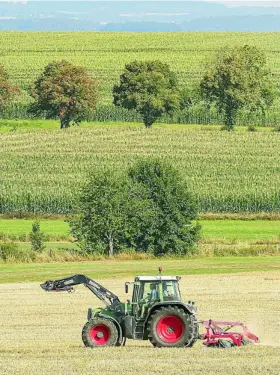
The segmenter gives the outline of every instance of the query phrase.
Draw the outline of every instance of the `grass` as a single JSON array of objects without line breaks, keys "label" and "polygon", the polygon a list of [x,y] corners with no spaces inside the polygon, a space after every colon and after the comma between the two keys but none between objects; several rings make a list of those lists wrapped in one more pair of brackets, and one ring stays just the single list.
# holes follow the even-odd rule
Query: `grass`
[{"label": "grass", "polygon": [[[24,130],[34,131],[37,130],[58,130],[60,125],[58,120],[47,120],[37,119],[33,120],[11,119],[0,119],[0,132],[12,132]],[[221,129],[221,125],[208,125],[186,124],[172,124],[154,123],[153,128],[173,130],[185,130],[194,131],[203,130],[213,131]],[[118,128],[122,127],[143,128],[143,123],[119,122],[82,122],[79,127],[82,128]],[[265,132],[273,131],[274,127],[264,126],[266,127],[257,126],[258,131]],[[236,126],[236,131],[246,132],[249,128],[246,126]]]},{"label": "grass", "polygon": [[202,220],[201,223],[202,227],[202,231],[205,241],[209,240],[213,241],[213,239],[229,241],[236,240],[241,242],[248,241],[252,242],[259,241],[265,241],[280,240],[280,221],[274,221],[256,220],[252,221],[232,220]]},{"label": "grass", "polygon": [[[84,348],[81,339],[81,330],[86,321],[87,308],[101,306],[101,302],[94,297],[87,288],[77,287],[75,293],[44,293],[39,286],[39,282],[33,283],[8,284],[0,285],[1,302],[0,307],[1,320],[0,325],[1,332],[0,339],[1,350],[0,363],[1,374],[48,375],[85,375],[94,374],[111,375],[115,374],[170,375],[199,375],[203,374],[214,375],[241,375],[278,375],[280,366],[279,347],[280,343],[278,329],[280,319],[279,302],[280,276],[278,272],[267,272],[262,273],[184,276],[180,282],[183,301],[194,300],[198,308],[198,319],[220,319],[241,321],[249,325],[252,332],[260,336],[261,344],[225,350],[205,348],[199,340],[193,348],[180,349],[170,348],[159,350],[153,348],[149,342],[128,340],[125,347],[104,348],[93,350]],[[128,296],[124,292],[124,279],[114,278],[112,272],[109,279],[101,279],[101,283],[119,296],[123,302],[131,295],[131,287]],[[68,267],[66,275],[75,271]],[[94,269],[88,275],[95,277]],[[50,272],[47,278],[56,276]]]},{"label": "grass", "polygon": [[[13,235],[17,236],[21,234],[30,234],[34,220],[28,219],[21,220],[19,219],[0,219],[0,233],[4,233],[9,235]],[[40,227],[43,232],[50,236],[65,236],[69,234],[69,227],[67,223],[63,220],[40,220]]]},{"label": "grass", "polygon": [[175,259],[133,260],[126,261],[118,260],[110,260],[90,262],[88,261],[83,262],[47,263],[38,265],[33,263],[23,264],[0,264],[0,283],[38,281],[46,279],[62,277],[70,273],[73,274],[78,273],[87,274],[99,279],[106,278],[115,278],[130,277],[134,275],[152,275],[157,272],[158,266],[162,266],[165,274],[191,275],[212,274],[222,274],[246,272],[275,271],[280,271],[280,256],[274,256],[272,257],[239,257],[205,258]]},{"label": "grass", "polygon": [[[280,240],[280,220],[255,220],[251,221],[235,220],[201,220],[200,223],[202,226],[202,234],[205,242],[218,240],[217,242],[225,241],[230,242],[234,240],[242,242],[247,241],[251,242],[262,241],[275,241]],[[0,219],[0,233],[2,236],[6,235],[11,238],[18,239],[23,233],[27,236],[30,232],[34,220],[30,219]],[[49,240],[64,239],[70,237],[68,224],[63,220],[41,220],[40,223],[41,230],[48,235]]]}]

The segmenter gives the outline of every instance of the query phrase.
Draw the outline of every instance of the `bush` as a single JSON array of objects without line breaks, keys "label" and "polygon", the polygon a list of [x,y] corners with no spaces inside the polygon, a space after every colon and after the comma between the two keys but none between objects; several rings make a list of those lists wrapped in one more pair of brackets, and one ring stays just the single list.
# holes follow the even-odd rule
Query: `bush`
[{"label": "bush", "polygon": [[247,129],[249,133],[250,132],[256,132],[257,130],[257,128],[253,125],[249,125]]},{"label": "bush", "polygon": [[13,261],[26,262],[31,262],[35,260],[37,255],[33,252],[29,250],[24,251],[24,250],[19,249],[18,245],[12,242],[10,243],[0,243],[0,259],[4,261],[5,262]]},{"label": "bush", "polygon": [[273,129],[274,132],[280,132],[280,125],[279,125],[275,127]]},{"label": "bush", "polygon": [[45,237],[43,232],[41,232],[40,227],[40,223],[37,219],[32,225],[32,230],[29,236],[30,238],[31,245],[31,249],[34,251],[41,252],[43,251],[45,247],[44,242]]}]

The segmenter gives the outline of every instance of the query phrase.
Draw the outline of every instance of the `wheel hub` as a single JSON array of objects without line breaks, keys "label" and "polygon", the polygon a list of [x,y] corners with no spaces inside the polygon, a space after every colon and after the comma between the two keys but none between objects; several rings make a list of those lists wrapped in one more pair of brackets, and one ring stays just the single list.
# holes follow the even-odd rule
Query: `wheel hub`
[{"label": "wheel hub", "polygon": [[168,332],[166,333],[170,333],[174,332],[174,328],[171,326],[169,326],[166,331]]}]

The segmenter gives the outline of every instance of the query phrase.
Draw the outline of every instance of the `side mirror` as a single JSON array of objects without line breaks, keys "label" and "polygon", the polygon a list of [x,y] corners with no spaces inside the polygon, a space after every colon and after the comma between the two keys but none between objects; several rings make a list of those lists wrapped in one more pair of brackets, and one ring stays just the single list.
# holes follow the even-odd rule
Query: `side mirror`
[{"label": "side mirror", "polygon": [[128,293],[128,284],[126,282],[125,287],[125,293]]}]

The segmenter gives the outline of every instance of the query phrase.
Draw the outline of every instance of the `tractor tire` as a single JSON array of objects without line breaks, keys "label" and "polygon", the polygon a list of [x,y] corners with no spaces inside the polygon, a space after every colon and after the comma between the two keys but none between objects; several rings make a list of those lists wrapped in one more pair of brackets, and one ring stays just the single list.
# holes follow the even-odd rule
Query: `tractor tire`
[{"label": "tractor tire", "polygon": [[85,324],[82,331],[82,339],[85,346],[93,348],[100,347],[117,346],[119,333],[116,326],[111,320],[104,318],[97,318],[92,319]]},{"label": "tractor tire", "polygon": [[148,338],[154,347],[192,347],[198,338],[198,325],[195,317],[185,312],[182,308],[175,306],[166,306],[168,307],[163,307],[154,311],[149,320],[147,326]]},{"label": "tractor tire", "polygon": [[188,346],[188,347],[192,347],[197,341],[199,337],[199,325],[197,320],[195,316],[194,315],[190,315],[191,323],[191,324],[194,328],[194,332],[193,339]]}]

